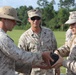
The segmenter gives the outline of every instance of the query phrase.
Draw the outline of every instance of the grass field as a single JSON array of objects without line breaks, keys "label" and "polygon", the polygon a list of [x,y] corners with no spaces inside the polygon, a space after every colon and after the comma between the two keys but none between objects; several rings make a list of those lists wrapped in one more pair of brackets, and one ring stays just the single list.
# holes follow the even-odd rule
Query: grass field
[{"label": "grass field", "polygon": [[8,35],[13,39],[15,44],[17,45],[18,44],[18,40],[21,35],[24,31],[25,30],[14,30],[10,32],[8,32]]},{"label": "grass field", "polygon": [[[58,47],[59,47],[64,44],[65,40],[65,32],[63,31],[54,31],[55,36],[57,41]],[[8,34],[14,41],[16,45],[18,44],[18,40],[21,35],[24,31],[25,30],[13,30],[12,32],[8,32]],[[64,73],[65,73],[65,68],[61,67],[61,72]]]},{"label": "grass field", "polygon": [[58,47],[59,47],[64,44],[65,40],[65,32],[63,31],[54,31],[55,36],[57,41]]}]

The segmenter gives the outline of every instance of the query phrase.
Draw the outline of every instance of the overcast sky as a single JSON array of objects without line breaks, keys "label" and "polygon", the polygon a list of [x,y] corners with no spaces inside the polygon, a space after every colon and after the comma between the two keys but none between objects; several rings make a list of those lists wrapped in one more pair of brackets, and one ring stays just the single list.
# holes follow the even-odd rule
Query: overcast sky
[{"label": "overcast sky", "polygon": [[[27,5],[25,6],[30,6],[30,5],[34,7],[34,8],[37,7],[38,7],[37,2],[37,0],[0,0],[0,8],[2,6],[9,5],[7,6],[12,6],[16,8],[22,6]],[[57,2],[58,4],[59,0],[54,0],[56,1],[56,5],[54,7],[55,10],[58,10]],[[47,0],[49,1],[51,0]]]}]

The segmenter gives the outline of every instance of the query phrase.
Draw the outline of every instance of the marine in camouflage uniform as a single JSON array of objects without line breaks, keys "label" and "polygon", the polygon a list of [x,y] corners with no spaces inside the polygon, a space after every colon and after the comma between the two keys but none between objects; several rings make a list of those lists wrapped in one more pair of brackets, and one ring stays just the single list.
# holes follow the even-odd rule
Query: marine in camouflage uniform
[{"label": "marine in camouflage uniform", "polygon": [[30,64],[38,64],[36,63],[40,61],[38,60],[43,60],[40,58],[42,58],[40,54],[41,53],[35,54],[27,52],[24,51],[19,49],[14,43],[12,39],[1,29],[0,30],[0,75],[15,75],[15,61],[17,61],[25,64],[29,63]]},{"label": "marine in camouflage uniform", "polygon": [[[52,31],[53,30],[51,30],[48,28],[41,26],[40,25],[40,30],[41,30],[39,34],[38,32],[38,34],[33,31],[32,28],[32,27],[26,31],[22,34],[19,40],[18,47],[24,50],[27,50],[34,53],[37,52],[41,52],[48,51],[55,52],[53,51],[57,49],[57,43],[54,35]],[[32,75],[53,75],[53,69],[46,70],[38,68],[33,68],[31,74]],[[40,17],[41,17],[40,14],[39,10],[38,12],[34,11],[33,15],[34,17],[34,14]],[[29,75],[30,75],[30,73],[26,74]],[[29,14],[31,15],[31,11]]]},{"label": "marine in camouflage uniform", "polygon": [[[68,42],[69,39],[70,41],[72,34],[72,32],[70,26],[66,32],[65,43],[66,45]],[[66,71],[67,73],[67,68]],[[68,57],[67,58],[68,60]]]},{"label": "marine in camouflage uniform", "polygon": [[[63,66],[67,68],[67,75],[76,75],[76,11],[72,11],[74,12],[70,12],[70,16],[68,22],[67,20],[66,24],[70,24],[71,29],[72,31],[72,35],[67,41],[67,43],[59,48],[57,49],[59,50],[57,50],[59,54],[63,57],[69,56],[68,57],[68,59],[64,59],[64,61],[62,63]],[[56,51],[55,52],[56,54]]]},{"label": "marine in camouflage uniform", "polygon": [[[32,64],[36,64],[36,65],[41,62],[43,62],[43,59],[42,58],[46,59],[45,58],[46,56],[47,58],[47,53],[43,53],[45,52],[41,53],[40,52],[36,53],[28,52],[20,49],[15,45],[13,41],[6,33],[7,31],[11,31],[15,25],[17,20],[19,22],[21,21],[18,19],[16,10],[10,6],[3,6],[5,7],[1,7],[0,10],[0,75],[15,75],[15,65],[16,61],[20,62],[22,64],[27,64],[28,63],[34,65]],[[48,59],[50,57],[49,55]],[[44,60],[46,61],[48,60]]]}]

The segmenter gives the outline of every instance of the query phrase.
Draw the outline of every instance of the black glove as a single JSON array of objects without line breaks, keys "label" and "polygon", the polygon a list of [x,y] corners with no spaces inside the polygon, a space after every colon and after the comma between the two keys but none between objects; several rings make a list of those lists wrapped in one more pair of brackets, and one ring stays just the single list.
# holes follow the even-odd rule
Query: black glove
[{"label": "black glove", "polygon": [[54,53],[50,53],[51,58],[55,61],[51,62],[53,61],[50,61],[51,66],[54,65],[59,58],[59,56],[58,55]]}]

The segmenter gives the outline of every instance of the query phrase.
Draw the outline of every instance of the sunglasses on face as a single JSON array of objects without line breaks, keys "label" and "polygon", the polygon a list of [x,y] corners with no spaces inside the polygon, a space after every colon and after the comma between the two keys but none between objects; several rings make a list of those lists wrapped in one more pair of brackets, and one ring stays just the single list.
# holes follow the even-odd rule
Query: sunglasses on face
[{"label": "sunglasses on face", "polygon": [[40,20],[42,18],[38,17],[33,17],[30,19],[34,21],[35,20]]}]

